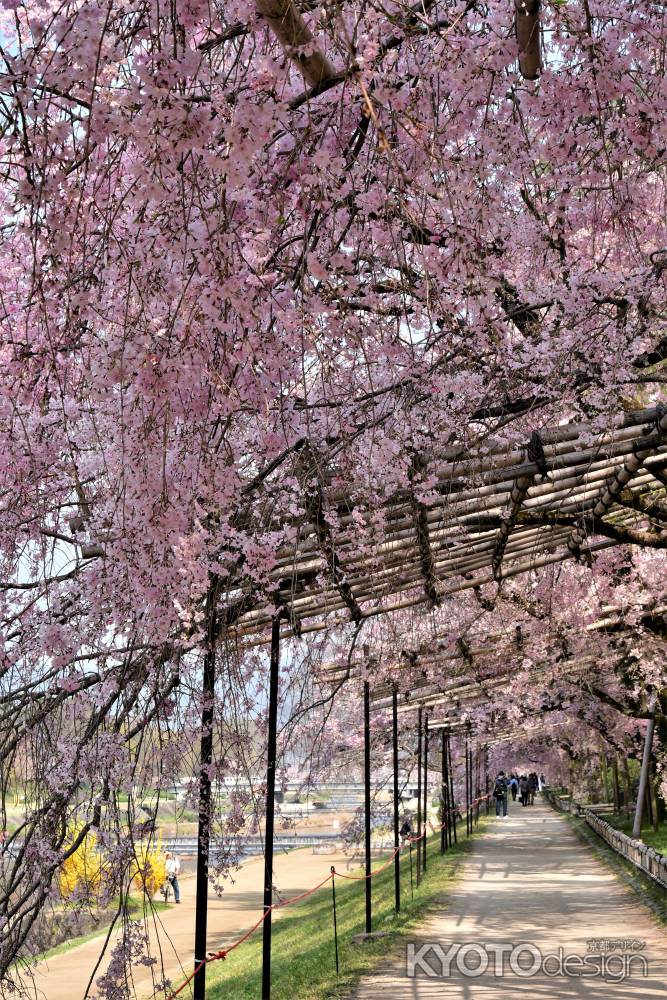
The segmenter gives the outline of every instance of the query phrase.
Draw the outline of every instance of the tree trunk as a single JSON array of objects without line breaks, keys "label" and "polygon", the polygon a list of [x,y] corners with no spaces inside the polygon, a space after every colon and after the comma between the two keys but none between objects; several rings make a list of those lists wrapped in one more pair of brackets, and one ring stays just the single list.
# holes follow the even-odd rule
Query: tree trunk
[{"label": "tree trunk", "polygon": [[647,820],[649,825],[653,826],[653,819],[652,804],[650,788],[651,783],[650,770],[649,773],[646,785],[644,799],[644,806]]},{"label": "tree trunk", "polygon": [[617,755],[614,755],[612,763],[613,800],[614,804],[614,812],[619,814],[621,806],[621,801],[619,784],[618,761]]},{"label": "tree trunk", "polygon": [[652,762],[649,771],[649,783],[648,781],[650,803],[651,807],[651,818],[653,830],[657,833],[659,828],[658,806],[656,792],[656,785],[655,770]]},{"label": "tree trunk", "polygon": [[630,816],[631,792],[631,782],[627,757],[623,757],[624,783],[624,798],[623,811],[626,816]]},{"label": "tree trunk", "polygon": [[515,0],[516,22],[516,30],[519,52],[519,66],[522,76],[526,79],[533,80],[538,78],[541,70],[540,51],[540,32],[539,13],[541,4],[539,0]]},{"label": "tree trunk", "polygon": [[[285,49],[288,56],[299,68],[309,86],[315,87],[336,74],[335,68],[323,53],[313,45],[313,37],[300,12],[291,0],[257,0],[257,8]],[[310,49],[310,54],[306,55],[298,49]]]},{"label": "tree trunk", "polygon": [[648,721],[645,739],[644,748],[638,793],[633,828],[633,837],[637,838],[641,838],[641,828],[643,803],[646,793],[648,783],[651,752],[653,738],[655,709],[655,696],[650,701],[650,708],[651,716]]},{"label": "tree trunk", "polygon": [[602,784],[602,789],[604,797],[604,801],[608,804],[611,800],[611,792],[609,780],[609,775],[608,762],[603,738],[601,736],[600,741],[600,757]]}]

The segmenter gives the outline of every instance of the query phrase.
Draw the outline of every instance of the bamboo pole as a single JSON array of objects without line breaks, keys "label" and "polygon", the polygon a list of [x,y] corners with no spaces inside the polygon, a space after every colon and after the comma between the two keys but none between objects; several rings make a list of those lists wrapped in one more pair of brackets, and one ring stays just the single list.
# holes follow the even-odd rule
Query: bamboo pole
[{"label": "bamboo pole", "polygon": [[[563,483],[562,492],[582,483],[601,481],[614,474],[623,464],[627,455],[631,455],[637,442],[634,438],[628,441],[616,443],[611,462],[608,458],[603,461],[592,452],[574,453],[570,456],[572,462],[563,467],[550,471],[549,482],[533,485],[529,491],[531,496],[541,498],[558,495],[557,483]],[[430,502],[427,517],[430,523],[436,522],[446,514],[449,521],[454,514],[466,515],[469,520],[482,510],[505,506],[514,484],[514,479],[502,480],[498,482],[454,491],[452,500],[452,481],[444,478],[442,495]],[[318,543],[314,537],[315,525],[309,522],[302,525],[295,545],[278,551],[276,575],[287,566],[295,564],[296,553],[302,553],[302,557],[311,552],[318,552]],[[389,519],[384,527],[383,534],[390,538],[392,532],[404,529],[412,530],[414,523],[410,506],[406,503],[391,502],[383,508]],[[374,512],[356,509],[355,514],[336,514],[337,531],[346,527],[354,527],[356,536],[359,517],[369,525]],[[651,477],[647,476],[643,481],[649,481]],[[575,473],[580,466],[582,471]]]},{"label": "bamboo pole", "polygon": [[[311,614],[318,619],[310,624],[300,623],[299,632],[300,636],[325,630],[329,631],[337,627],[349,625],[349,617],[335,618],[333,613],[344,610],[345,605],[341,602],[333,602],[328,606],[320,607],[316,614]],[[522,560],[504,572],[504,580],[547,566],[566,561],[574,557],[572,552],[560,552]],[[231,638],[246,636],[253,638],[245,644],[248,649],[262,643],[262,635],[268,620],[265,615],[259,615],[248,622],[244,619],[227,629],[227,635]],[[394,612],[420,606],[426,602],[427,598],[422,592],[377,607],[361,609],[364,620]],[[443,587],[441,591],[441,598],[492,582],[493,578],[492,573],[480,573],[480,575]],[[608,548],[615,547],[618,543],[610,538],[589,543],[581,552],[592,555]],[[391,594],[395,597],[407,590],[414,590],[414,583],[407,586],[401,586]],[[296,635],[294,631],[285,631],[285,637]]]}]

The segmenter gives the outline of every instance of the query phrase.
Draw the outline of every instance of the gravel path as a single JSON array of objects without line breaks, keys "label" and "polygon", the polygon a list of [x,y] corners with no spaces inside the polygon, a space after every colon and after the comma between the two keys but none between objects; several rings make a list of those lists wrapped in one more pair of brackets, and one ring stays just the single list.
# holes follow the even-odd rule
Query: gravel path
[{"label": "gravel path", "polygon": [[[462,876],[441,912],[434,914],[410,940],[415,960],[414,975],[408,975],[407,947],[391,954],[378,972],[364,978],[349,1000],[430,1000],[437,997],[452,1000],[545,1000],[580,998],[595,1000],[647,1000],[667,996],[667,935],[631,891],[579,841],[563,818],[541,803],[525,808],[510,802],[511,816],[495,821],[488,834],[479,839],[465,865]],[[477,969],[488,959],[488,968],[479,976],[466,976],[459,969],[463,957],[453,951],[449,975],[444,974],[442,955],[447,955],[452,945],[473,944],[464,960],[469,969]],[[516,945],[526,942],[539,952],[525,948],[497,961],[493,946]],[[559,957],[542,962],[547,954],[558,956],[561,948],[563,958],[574,955],[565,966],[570,975],[563,973]],[[429,975],[419,961],[420,954],[435,975]],[[439,944],[443,952],[422,949],[432,943]],[[603,955],[607,974],[600,974]],[[526,971],[539,964],[536,972],[529,976]],[[644,976],[643,958],[649,971]],[[588,968],[581,960],[588,955]],[[617,955],[610,959],[612,946]]]}]

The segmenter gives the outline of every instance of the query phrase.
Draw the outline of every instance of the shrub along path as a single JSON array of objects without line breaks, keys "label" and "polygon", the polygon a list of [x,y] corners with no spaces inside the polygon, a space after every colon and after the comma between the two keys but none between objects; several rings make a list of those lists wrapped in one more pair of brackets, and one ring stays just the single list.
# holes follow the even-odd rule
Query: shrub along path
[{"label": "shrub along path", "polygon": [[[421,925],[418,933],[408,938],[416,950],[434,941],[447,953],[452,943],[499,946],[529,942],[543,954],[590,955],[587,978],[582,977],[581,959],[570,959],[568,975],[559,973],[558,961],[549,959],[545,970],[529,977],[512,971],[506,957],[504,977],[494,977],[495,955],[488,950],[489,964],[485,974],[473,978],[461,974],[454,959],[449,977],[434,976],[417,966],[415,978],[407,975],[406,946],[392,953],[377,972],[363,978],[349,1000],[430,1000],[434,997],[455,1000],[547,1000],[583,998],[590,1000],[649,1000],[667,996],[667,934],[626,886],[575,836],[567,822],[542,802],[527,808],[510,803],[511,815],[494,823],[488,835],[476,841],[460,881],[452,890],[448,903]],[[649,970],[646,978],[639,958],[608,961],[607,974],[593,978],[593,959],[601,960],[597,948],[631,940],[645,943],[641,951]],[[538,956],[526,950],[514,956],[523,970],[538,961]],[[422,954],[435,973],[443,972],[440,957],[431,951]],[[466,957],[470,970],[484,960],[476,947]],[[622,944],[618,950],[625,954],[632,948]]]}]

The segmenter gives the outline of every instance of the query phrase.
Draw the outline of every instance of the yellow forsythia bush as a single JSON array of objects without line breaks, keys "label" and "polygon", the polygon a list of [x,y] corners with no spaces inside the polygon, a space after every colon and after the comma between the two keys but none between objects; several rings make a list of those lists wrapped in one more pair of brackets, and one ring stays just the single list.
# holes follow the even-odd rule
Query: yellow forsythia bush
[{"label": "yellow forsythia bush", "polygon": [[[61,865],[59,877],[59,888],[61,897],[66,900],[70,899],[75,895],[79,898],[89,899],[97,894],[100,886],[102,871],[102,864],[101,857],[97,849],[97,838],[94,832],[89,831],[75,852],[67,857]],[[82,826],[78,825],[68,837],[66,847],[74,843],[80,834]]]},{"label": "yellow forsythia bush", "polygon": [[153,897],[165,883],[167,877],[166,866],[166,856],[160,841],[149,845],[143,844],[136,845],[134,858],[131,870],[131,877],[135,886],[149,897]]}]

